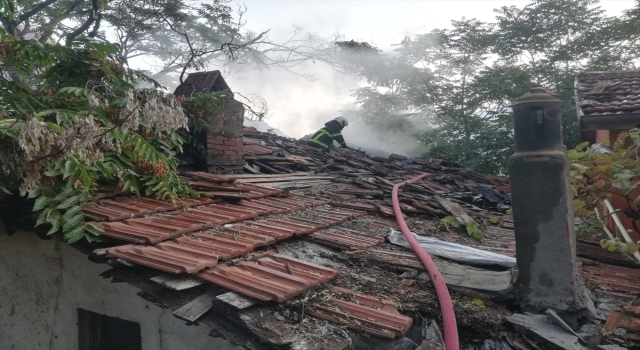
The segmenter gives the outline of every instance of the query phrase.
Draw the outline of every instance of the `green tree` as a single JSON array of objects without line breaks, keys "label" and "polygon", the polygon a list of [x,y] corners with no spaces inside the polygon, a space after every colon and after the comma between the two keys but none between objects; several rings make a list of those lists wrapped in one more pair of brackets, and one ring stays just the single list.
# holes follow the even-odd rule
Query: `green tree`
[{"label": "green tree", "polygon": [[541,85],[559,94],[564,102],[563,119],[563,141],[570,149],[580,143],[580,130],[573,100],[574,76],[581,71],[633,68],[638,60],[638,40],[640,36],[640,3],[620,17],[607,17],[596,0],[541,0],[521,7],[513,6],[496,9],[496,21],[486,23],[475,20],[452,21],[451,27],[404,39],[392,53],[367,50],[368,57],[358,60],[351,57],[358,51],[357,57],[363,56],[361,45],[343,46],[351,71],[370,84],[354,93],[363,114],[374,120],[402,112],[419,113],[432,130],[421,137],[422,142],[429,147],[429,155],[446,158],[483,172],[504,173],[513,146],[511,103],[534,85]]},{"label": "green tree", "polygon": [[[10,194],[27,195],[35,200],[33,210],[39,213],[36,227],[46,222],[51,225],[49,235],[61,231],[66,242],[70,242],[100,234],[99,228],[86,223],[84,210],[97,189],[106,184],[116,185],[125,193],[142,194],[169,201],[179,201],[185,196],[196,197],[195,192],[181,182],[175,171],[178,164],[177,154],[181,153],[187,126],[192,123],[182,107],[195,102],[175,98],[163,92],[158,84],[139,72],[126,68],[117,46],[77,37],[65,46],[42,43],[35,40],[19,40],[0,30],[0,93],[0,190]],[[222,108],[223,94],[205,94],[193,100]],[[143,82],[153,88],[135,88]]]}]

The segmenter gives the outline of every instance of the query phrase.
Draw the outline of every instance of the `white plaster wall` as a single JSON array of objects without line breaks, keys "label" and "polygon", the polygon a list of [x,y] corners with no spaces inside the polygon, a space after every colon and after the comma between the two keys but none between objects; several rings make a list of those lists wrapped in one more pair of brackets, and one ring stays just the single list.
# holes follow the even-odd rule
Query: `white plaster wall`
[{"label": "white plaster wall", "polygon": [[6,236],[0,222],[0,350],[78,350],[77,308],[81,308],[94,312],[135,322],[140,323],[144,350],[228,350],[237,348],[223,339],[210,337],[206,326],[189,326],[173,316],[171,310],[165,310],[137,296],[138,289],[125,283],[110,283],[110,279],[103,279],[98,275],[110,268],[106,265],[96,264],[88,260],[87,256],[57,240],[41,240],[34,233],[20,232],[11,237]]}]

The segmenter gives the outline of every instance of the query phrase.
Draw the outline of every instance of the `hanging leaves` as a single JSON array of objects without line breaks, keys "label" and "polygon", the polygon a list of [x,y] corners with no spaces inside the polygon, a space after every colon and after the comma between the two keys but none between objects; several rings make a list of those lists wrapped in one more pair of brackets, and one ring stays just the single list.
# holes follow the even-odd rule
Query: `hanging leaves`
[{"label": "hanging leaves", "polygon": [[[140,80],[151,81],[140,73],[125,68],[113,62],[122,62],[116,46],[84,39],[76,40],[69,46],[42,44],[35,41],[16,40],[3,36],[3,44],[0,56],[7,74],[18,77],[16,81],[0,79],[0,90],[3,97],[0,102],[0,189],[5,192],[19,192],[35,199],[33,208],[38,214],[36,226],[49,224],[48,234],[61,232],[66,242],[71,243],[100,235],[100,229],[90,224],[83,211],[90,201],[95,190],[104,184],[118,185],[122,192],[148,196],[167,201],[176,201],[185,196],[197,197],[196,193],[182,182],[175,172],[185,139],[178,132],[187,135],[188,120],[180,103],[188,100],[179,100],[158,90],[135,88]],[[198,98],[219,110],[222,103],[219,95],[204,94]],[[207,124],[200,120],[198,126],[203,129]]]}]

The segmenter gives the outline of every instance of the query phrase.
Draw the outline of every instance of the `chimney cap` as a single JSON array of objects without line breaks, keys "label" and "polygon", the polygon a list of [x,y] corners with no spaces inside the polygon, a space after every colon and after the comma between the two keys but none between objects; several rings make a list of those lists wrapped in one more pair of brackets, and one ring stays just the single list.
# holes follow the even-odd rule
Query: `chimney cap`
[{"label": "chimney cap", "polygon": [[516,100],[513,106],[524,104],[549,103],[563,103],[559,95],[550,90],[544,88],[540,86],[536,86],[531,88],[528,92]]}]

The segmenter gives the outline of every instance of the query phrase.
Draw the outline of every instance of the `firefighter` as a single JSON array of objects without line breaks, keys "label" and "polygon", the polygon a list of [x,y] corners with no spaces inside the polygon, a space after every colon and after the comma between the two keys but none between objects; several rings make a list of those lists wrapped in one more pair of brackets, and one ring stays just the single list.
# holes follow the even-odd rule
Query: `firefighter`
[{"label": "firefighter", "polygon": [[348,121],[345,117],[340,116],[326,123],[324,127],[317,131],[308,141],[308,145],[318,148],[327,153],[333,145],[334,140],[340,144],[342,148],[349,149],[341,133],[342,129],[348,125]]}]

